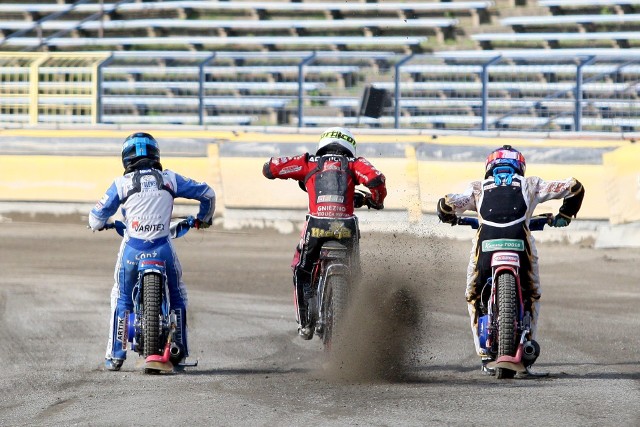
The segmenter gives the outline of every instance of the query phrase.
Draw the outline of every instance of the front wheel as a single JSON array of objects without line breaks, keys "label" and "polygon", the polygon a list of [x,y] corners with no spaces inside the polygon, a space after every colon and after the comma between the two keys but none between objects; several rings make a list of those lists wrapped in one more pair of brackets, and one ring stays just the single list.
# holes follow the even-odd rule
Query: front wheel
[{"label": "front wheel", "polygon": [[143,313],[142,326],[143,348],[143,357],[160,354],[161,350],[160,336],[161,328],[160,320],[161,316],[162,292],[162,277],[158,274],[152,273],[143,275],[142,283]]},{"label": "front wheel", "polygon": [[332,275],[327,277],[326,281],[323,307],[324,311],[324,331],[322,337],[323,346],[326,351],[330,351],[333,342],[340,330],[344,325],[344,320],[346,313],[346,309],[348,294],[348,282],[347,278],[341,275]]},{"label": "front wheel", "polygon": [[[498,352],[497,357],[506,356],[515,356],[517,349],[517,312],[516,279],[514,275],[509,273],[504,273],[497,276],[498,294],[498,321],[499,325],[498,334]],[[516,371],[502,368],[496,368],[496,378],[513,378]]]}]

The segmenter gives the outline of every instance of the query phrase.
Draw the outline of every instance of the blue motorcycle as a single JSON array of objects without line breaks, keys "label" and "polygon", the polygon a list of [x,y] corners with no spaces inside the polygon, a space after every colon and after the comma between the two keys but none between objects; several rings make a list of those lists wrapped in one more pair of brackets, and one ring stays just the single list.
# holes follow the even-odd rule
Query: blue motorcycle
[{"label": "blue motorcycle", "polygon": [[[173,372],[174,366],[179,369],[188,366],[197,366],[197,362],[184,362],[181,348],[175,341],[177,326],[177,316],[170,306],[169,290],[167,284],[165,260],[158,258],[146,258],[140,260],[138,264],[138,280],[132,291],[133,311],[125,321],[123,332],[127,334],[126,341],[131,342],[131,349],[144,358],[144,373]],[[196,218],[190,217],[170,224],[170,237],[174,239],[184,236],[190,229],[196,226]],[[115,221],[106,225],[105,229],[115,229],[119,235],[124,236],[127,225],[120,221]]]}]

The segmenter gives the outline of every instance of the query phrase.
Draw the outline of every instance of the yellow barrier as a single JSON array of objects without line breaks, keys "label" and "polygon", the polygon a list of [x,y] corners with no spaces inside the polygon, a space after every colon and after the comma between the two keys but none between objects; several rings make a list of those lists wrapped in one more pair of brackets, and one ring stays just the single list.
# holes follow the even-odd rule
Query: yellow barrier
[{"label": "yellow barrier", "polygon": [[[508,142],[525,153],[536,150],[552,154],[557,147],[593,150],[603,160],[586,164],[542,162],[529,160],[527,175],[536,175],[549,180],[573,176],[583,183],[587,191],[580,217],[586,219],[611,219],[617,223],[640,220],[640,181],[636,165],[640,164],[640,148],[621,141],[568,141],[509,139],[495,139],[449,136],[435,139],[422,135],[357,135],[359,152],[364,154],[386,175],[389,194],[385,204],[388,209],[406,210],[411,221],[418,221],[423,213],[433,213],[438,199],[447,193],[463,191],[471,181],[482,178],[484,166],[482,159],[493,149]],[[298,155],[306,149],[313,151],[318,135],[298,134],[281,134],[164,130],[150,130],[162,145],[162,138],[181,138],[206,139],[211,142],[206,157],[163,157],[162,163],[166,167],[198,180],[206,181],[216,189],[219,209],[238,208],[305,209],[307,200],[294,181],[268,180],[262,176],[262,165],[270,156]],[[4,177],[0,184],[0,201],[94,202],[99,199],[115,177],[123,172],[117,152],[113,157],[0,155],[0,168]],[[13,136],[50,137],[106,137],[121,140],[132,131],[119,130],[65,131],[61,130],[0,130],[0,138]],[[540,211],[555,211],[560,202],[550,202],[541,206]],[[452,158],[437,158],[441,146],[451,150]],[[468,154],[471,148],[475,157],[468,161],[455,158]]]},{"label": "yellow barrier", "polygon": [[640,221],[640,146],[634,144],[625,146],[613,152],[604,155],[605,181],[607,189],[606,196],[603,200],[607,203],[610,210],[609,218],[612,225],[627,223],[635,221]]},{"label": "yellow barrier", "polygon": [[[120,157],[50,156],[0,156],[0,163],[4,179],[0,183],[0,200],[9,201],[81,202],[94,202],[100,199],[113,180],[123,172]],[[165,167],[199,180],[208,180],[213,184],[215,180],[208,157],[200,158],[168,158],[162,161]]]}]

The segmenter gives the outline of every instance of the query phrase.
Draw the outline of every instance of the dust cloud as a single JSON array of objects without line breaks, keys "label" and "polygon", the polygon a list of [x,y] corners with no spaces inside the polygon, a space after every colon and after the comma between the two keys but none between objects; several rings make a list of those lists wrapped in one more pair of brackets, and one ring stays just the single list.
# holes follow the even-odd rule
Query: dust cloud
[{"label": "dust cloud", "polygon": [[[374,382],[378,381],[399,382],[410,379],[412,370],[418,364],[422,348],[429,339],[429,328],[425,321],[427,312],[437,303],[439,290],[443,285],[442,280],[449,265],[447,243],[426,238],[419,247],[406,247],[410,239],[394,235],[360,246],[370,248],[361,254],[363,277],[352,289],[345,321],[335,337],[324,367],[324,375],[329,381],[364,382]],[[416,257],[427,259],[431,267],[428,271],[416,270]]]}]

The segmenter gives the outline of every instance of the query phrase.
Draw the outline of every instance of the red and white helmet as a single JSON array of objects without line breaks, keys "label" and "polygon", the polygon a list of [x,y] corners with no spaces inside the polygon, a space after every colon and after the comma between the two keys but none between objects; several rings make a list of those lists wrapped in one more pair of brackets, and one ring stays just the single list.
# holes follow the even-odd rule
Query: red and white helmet
[{"label": "red and white helmet", "polygon": [[526,162],[524,156],[517,150],[508,145],[504,145],[503,147],[497,149],[490,153],[485,162],[485,167],[486,177],[490,176],[494,168],[498,166],[511,166],[517,174],[524,176],[525,175],[526,167]]}]

